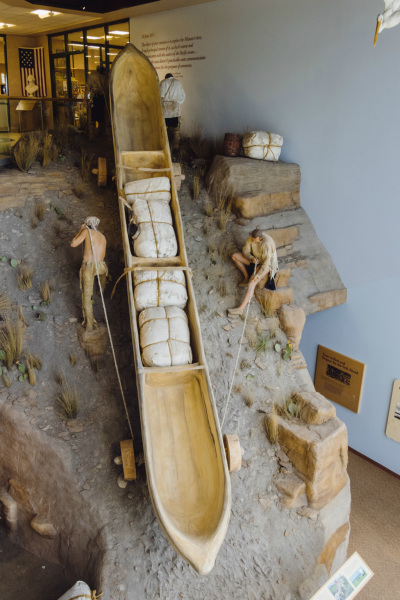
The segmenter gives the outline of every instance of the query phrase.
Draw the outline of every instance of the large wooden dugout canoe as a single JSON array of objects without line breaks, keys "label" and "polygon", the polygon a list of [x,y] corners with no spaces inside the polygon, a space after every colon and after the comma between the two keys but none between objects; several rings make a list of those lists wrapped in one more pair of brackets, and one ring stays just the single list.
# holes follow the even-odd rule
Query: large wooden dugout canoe
[{"label": "large wooden dugout canoe", "polygon": [[[120,214],[126,268],[167,268],[182,269],[185,275],[188,295],[188,302],[185,310],[188,315],[193,361],[190,365],[164,368],[143,366],[141,358],[138,323],[133,296],[132,270],[126,275],[142,434],[149,490],[155,512],[167,538],[179,554],[201,574],[207,574],[214,566],[217,554],[226,534],[230,516],[231,498],[230,479],[214,400],[204,353],[199,321],[184,242],[179,205],[174,182],[170,152],[161,106],[158,76],[150,61],[131,44],[127,45],[113,63],[110,78],[110,97]],[[124,185],[128,182],[153,176],[169,176],[171,183],[171,208],[178,245],[178,256],[171,258],[139,258],[132,256],[127,235],[128,213],[124,200]]]}]

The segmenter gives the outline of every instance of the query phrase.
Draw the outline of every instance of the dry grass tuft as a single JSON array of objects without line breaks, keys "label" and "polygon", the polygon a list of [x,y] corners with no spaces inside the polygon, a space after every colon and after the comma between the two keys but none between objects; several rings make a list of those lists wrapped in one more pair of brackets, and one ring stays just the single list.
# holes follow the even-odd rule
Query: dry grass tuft
[{"label": "dry grass tuft", "polygon": [[34,354],[29,353],[25,353],[25,357],[28,367],[30,364],[32,368],[34,368],[39,371],[41,370],[43,365],[42,361],[40,357]]},{"label": "dry grass tuft", "polygon": [[12,149],[13,156],[18,167],[22,172],[27,172],[35,160],[39,152],[40,146],[40,142],[37,136],[33,133],[27,133],[22,136]]},{"label": "dry grass tuft", "polygon": [[206,198],[205,208],[205,212],[208,217],[211,217],[214,211],[214,207],[209,197]]},{"label": "dry grass tuft", "polygon": [[306,405],[303,399],[295,393],[293,393],[292,396],[281,405],[276,408],[278,414],[285,417],[289,419],[301,419],[301,415],[302,411]]},{"label": "dry grass tuft", "polygon": [[24,290],[32,288],[32,281],[33,267],[30,265],[24,265],[22,264],[18,266],[17,276],[18,290]]},{"label": "dry grass tuft", "polygon": [[42,301],[47,303],[49,305],[51,304],[54,290],[54,283],[50,281],[45,281],[44,283],[40,285],[40,292],[42,299]]},{"label": "dry grass tuft", "polygon": [[228,290],[226,282],[222,277],[219,277],[216,288],[217,291],[221,297],[226,297],[228,292]]},{"label": "dry grass tuft", "polygon": [[56,399],[58,404],[59,409],[58,413],[61,418],[71,419],[75,419],[79,412],[79,398],[76,389],[66,384],[65,384],[57,395]]},{"label": "dry grass tuft", "polygon": [[9,314],[13,307],[12,303],[10,299],[7,295],[7,294],[1,291],[0,292],[0,317],[3,318],[7,315]]},{"label": "dry grass tuft", "polygon": [[240,365],[240,369],[243,370],[251,368],[252,365],[251,364],[248,360],[244,358],[241,362]]},{"label": "dry grass tuft", "polygon": [[84,197],[85,191],[85,186],[83,182],[84,181],[76,181],[73,188],[74,195],[79,199],[81,199]]},{"label": "dry grass tuft", "polygon": [[241,394],[242,392],[242,384],[235,384],[233,387],[233,392],[236,394]]},{"label": "dry grass tuft", "polygon": [[219,229],[222,231],[225,231],[228,222],[231,215],[232,200],[231,196],[228,201],[225,205],[223,209],[221,209],[218,222]]},{"label": "dry grass tuft", "polygon": [[24,333],[24,324],[19,320],[8,320],[6,319],[3,326],[0,330],[0,349],[4,351],[5,354],[4,361],[8,369],[20,358],[22,352]]},{"label": "dry grass tuft", "polygon": [[254,394],[253,390],[249,387],[247,387],[243,395],[245,403],[249,408],[253,406],[254,400]]},{"label": "dry grass tuft", "polygon": [[69,143],[69,138],[70,130],[67,122],[63,121],[57,121],[53,132],[54,142],[58,146],[60,150],[65,150]]},{"label": "dry grass tuft", "polygon": [[57,160],[59,154],[59,150],[56,144],[53,136],[47,130],[43,138],[42,155],[42,166],[47,167],[50,162]]},{"label": "dry grass tuft", "polygon": [[193,178],[193,199],[195,202],[198,198],[200,193],[200,179],[199,175],[194,175]]},{"label": "dry grass tuft", "polygon": [[76,355],[74,353],[70,353],[69,357],[70,363],[73,367],[76,363]]},{"label": "dry grass tuft", "polygon": [[269,349],[271,345],[269,336],[267,336],[259,335],[256,340],[252,346],[256,353],[258,355],[264,352]]},{"label": "dry grass tuft", "polygon": [[63,386],[66,382],[66,378],[63,372],[61,371],[57,371],[55,375],[55,381],[59,386]]},{"label": "dry grass tuft", "polygon": [[279,431],[277,417],[276,406],[272,405],[271,413],[265,418],[265,422],[266,432],[269,442],[273,445],[278,443],[279,439]]},{"label": "dry grass tuft", "polygon": [[216,207],[218,211],[223,211],[225,207],[228,202],[228,199],[230,195],[230,192],[228,188],[224,188],[219,190],[216,197]]},{"label": "dry grass tuft", "polygon": [[7,388],[11,387],[11,385],[12,383],[10,378],[7,373],[3,373],[2,376],[2,380],[4,384]]},{"label": "dry grass tuft", "polygon": [[271,298],[269,294],[262,296],[260,303],[262,311],[265,317],[267,317],[267,318],[272,316],[272,303]]},{"label": "dry grass tuft", "polygon": [[46,205],[45,203],[41,201],[37,201],[35,204],[34,209],[34,214],[36,218],[40,221],[43,221],[45,214],[46,209]]}]

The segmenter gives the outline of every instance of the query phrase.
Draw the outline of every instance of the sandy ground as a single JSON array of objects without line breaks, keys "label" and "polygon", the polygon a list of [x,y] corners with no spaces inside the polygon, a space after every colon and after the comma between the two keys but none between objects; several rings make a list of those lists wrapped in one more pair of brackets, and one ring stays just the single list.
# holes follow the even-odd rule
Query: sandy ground
[{"label": "sandy ground", "polygon": [[[182,597],[192,600],[206,599],[296,600],[298,585],[312,573],[316,559],[324,544],[318,519],[312,521],[282,507],[272,479],[279,468],[276,450],[267,440],[263,424],[264,414],[272,402],[286,399],[299,385],[296,372],[273,348],[275,341],[286,342],[280,331],[259,358],[263,368],[255,365],[256,354],[249,343],[242,349],[223,429],[224,433],[238,433],[244,450],[242,470],[232,475],[232,513],[228,532],[213,571],[206,577],[199,576],[177,555],[165,538],[154,515],[145,483],[145,467],[140,465],[138,481],[121,490],[116,484],[120,469],[113,462],[120,440],[127,437],[128,431],[110,352],[106,353],[100,371],[95,373],[77,340],[76,325],[81,316],[78,274],[82,251],[68,246],[86,216],[94,214],[101,219],[100,229],[108,239],[107,261],[113,281],[123,271],[122,254],[119,239],[119,221],[115,189],[97,190],[95,177],[86,185],[84,198],[80,201],[71,191],[79,177],[75,155],[69,155],[65,163],[54,165],[45,171],[37,164],[28,175],[11,169],[0,172],[0,185],[30,185],[40,178],[40,186],[27,196],[25,205],[0,211],[0,255],[8,259],[0,264],[2,287],[14,301],[22,305],[27,325],[24,345],[43,359],[43,369],[38,374],[35,388],[17,380],[19,373],[14,369],[9,374],[12,380],[11,388],[0,387],[0,401],[11,405],[56,448],[61,443],[69,455],[78,490],[98,514],[104,527],[107,545],[103,584],[104,598],[116,600],[162,599],[169,600]],[[230,323],[226,315],[227,308],[237,305],[243,290],[236,287],[241,275],[217,249],[228,240],[235,244],[234,227],[230,221],[226,232],[219,231],[215,215],[205,218],[206,193],[203,188],[197,201],[192,200],[189,175],[179,195],[189,262],[191,266],[206,353],[219,414],[223,414],[244,322]],[[128,319],[125,285],[120,283],[114,300],[110,300],[111,284],[106,290],[106,303],[135,431],[135,453],[140,454],[140,432]],[[62,421],[57,413],[55,397],[59,389],[54,376],[61,370],[68,381],[79,389],[82,410],[73,424]],[[18,291],[15,270],[10,266],[11,257],[34,265],[32,289]],[[269,335],[261,330],[265,319],[257,302],[253,300],[245,335],[248,340]],[[39,286],[47,280],[55,280],[54,301],[47,307],[40,307]],[[32,207],[37,197],[47,201],[45,217],[34,230],[31,226]],[[95,313],[101,321],[101,300],[95,295]],[[51,205],[61,209],[71,221],[61,220]],[[71,366],[70,352],[76,354],[77,362]],[[63,173],[61,179],[52,178],[51,172]],[[46,315],[43,321],[37,319],[40,312]],[[12,594],[3,600],[16,600]]]}]

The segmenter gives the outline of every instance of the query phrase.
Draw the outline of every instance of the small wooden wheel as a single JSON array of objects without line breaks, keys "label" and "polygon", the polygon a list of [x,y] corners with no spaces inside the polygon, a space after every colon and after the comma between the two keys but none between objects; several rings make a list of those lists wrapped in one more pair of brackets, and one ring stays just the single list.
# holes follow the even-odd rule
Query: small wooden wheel
[{"label": "small wooden wheel", "polygon": [[106,158],[99,157],[98,160],[98,187],[106,187],[107,185],[107,169]]},{"label": "small wooden wheel", "polygon": [[240,470],[242,462],[242,449],[240,445],[239,436],[236,434],[228,434],[223,436],[223,441],[227,460],[229,472],[234,472]]}]

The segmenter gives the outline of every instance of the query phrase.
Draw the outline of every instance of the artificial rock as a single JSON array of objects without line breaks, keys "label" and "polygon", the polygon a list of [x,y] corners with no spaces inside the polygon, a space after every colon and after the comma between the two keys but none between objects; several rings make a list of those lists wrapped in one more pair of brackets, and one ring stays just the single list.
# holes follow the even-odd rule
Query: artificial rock
[{"label": "artificial rock", "polygon": [[331,419],[323,424],[310,426],[296,419],[289,420],[276,415],[268,414],[266,420],[268,429],[273,418],[277,419],[279,442],[285,450],[292,463],[306,483],[306,492],[309,504],[313,508],[320,509],[333,499],[347,483],[347,463],[348,459],[347,430],[343,422],[336,418]]}]

